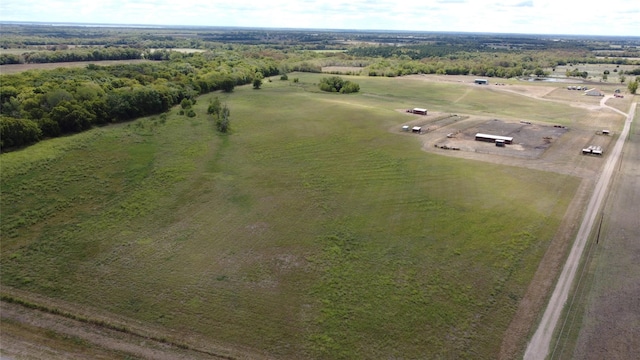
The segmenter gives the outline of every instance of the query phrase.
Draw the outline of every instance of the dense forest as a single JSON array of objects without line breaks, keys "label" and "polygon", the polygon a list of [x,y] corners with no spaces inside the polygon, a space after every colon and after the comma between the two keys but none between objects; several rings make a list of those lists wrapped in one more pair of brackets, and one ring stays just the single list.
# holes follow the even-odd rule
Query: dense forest
[{"label": "dense forest", "polygon": [[31,71],[10,75],[3,75],[0,91],[1,112],[0,123],[0,144],[3,149],[33,143],[44,138],[83,131],[93,126],[130,120],[138,117],[165,112],[185,99],[194,100],[198,95],[217,90],[232,91],[235,86],[250,83],[257,77],[264,77],[279,74],[276,60],[265,58],[240,57],[233,53],[217,55],[194,53],[181,55],[171,60],[138,64],[103,66],[91,64],[85,68],[61,68],[49,71]]},{"label": "dense forest", "polygon": [[[248,84],[266,77],[294,71],[321,72],[323,66],[348,66],[365,70],[355,75],[384,76],[399,76],[411,74],[427,74],[472,75],[508,78],[531,75],[542,76],[547,69],[562,65],[588,63],[640,65],[640,38],[608,38],[588,39],[577,37],[564,39],[536,36],[345,31],[199,28],[174,27],[160,28],[129,28],[3,24],[3,35],[0,39],[0,64],[50,63],[84,61],[97,62],[82,68],[60,68],[53,70],[35,70],[0,76],[0,150],[29,145],[42,139],[83,131],[94,126],[125,121],[148,115],[163,113],[186,99],[193,101],[199,95],[217,90],[232,91],[234,86]],[[133,60],[148,60],[142,63],[107,66],[98,65],[101,60]],[[566,76],[586,77],[586,72],[575,70]],[[631,76],[640,74],[640,67],[627,72]],[[349,83],[349,92],[356,92],[355,83]],[[190,52],[172,51],[179,48],[194,50]]]}]

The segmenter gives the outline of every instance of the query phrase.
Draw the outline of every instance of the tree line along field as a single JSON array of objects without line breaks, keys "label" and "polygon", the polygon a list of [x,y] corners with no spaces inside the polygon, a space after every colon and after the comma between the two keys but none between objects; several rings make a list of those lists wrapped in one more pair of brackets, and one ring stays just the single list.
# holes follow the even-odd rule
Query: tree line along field
[{"label": "tree line along field", "polygon": [[[494,358],[498,355],[505,331],[580,182],[572,176],[429,154],[421,151],[419,142],[387,131],[406,121],[406,115],[394,110],[425,103],[443,111],[483,111],[481,106],[492,106],[492,98],[480,103],[455,102],[463,86],[385,78],[349,78],[360,83],[361,93],[345,95],[319,91],[320,74],[296,73],[297,82],[274,79],[258,90],[243,85],[226,94],[218,92],[197,97],[192,118],[179,114],[176,106],[165,115],[154,115],[41,142],[22,150],[2,154],[1,188],[2,224],[2,286],[4,298],[19,297],[20,290],[75,304],[82,310],[94,309],[160,329],[187,346],[216,351],[215,343],[229,350],[230,357],[242,357],[245,350],[273,358]],[[206,109],[215,95],[229,106],[232,118],[230,134],[219,135]],[[544,119],[562,118],[571,108],[555,104],[544,113]],[[496,115],[516,112],[516,107],[496,105]],[[513,103],[530,106],[536,102],[519,99]],[[190,343],[191,338],[205,339],[206,345]]]}]

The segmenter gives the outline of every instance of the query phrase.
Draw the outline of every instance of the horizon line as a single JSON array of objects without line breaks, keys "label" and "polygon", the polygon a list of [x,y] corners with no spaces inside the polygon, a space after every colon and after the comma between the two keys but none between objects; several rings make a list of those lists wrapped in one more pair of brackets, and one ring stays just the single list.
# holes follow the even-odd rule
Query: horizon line
[{"label": "horizon line", "polygon": [[293,31],[297,30],[331,32],[366,32],[389,33],[409,33],[442,34],[458,34],[503,35],[535,36],[552,37],[578,37],[582,38],[586,37],[599,38],[625,38],[640,39],[640,35],[599,35],[577,34],[526,33],[518,33],[471,31],[424,30],[403,30],[381,29],[327,28],[305,28],[246,26],[220,25],[192,25],[158,24],[111,23],[83,22],[45,21],[0,20],[0,24],[50,26],[92,27],[128,28],[169,29],[173,28],[194,29],[210,28],[211,29],[232,29]]}]

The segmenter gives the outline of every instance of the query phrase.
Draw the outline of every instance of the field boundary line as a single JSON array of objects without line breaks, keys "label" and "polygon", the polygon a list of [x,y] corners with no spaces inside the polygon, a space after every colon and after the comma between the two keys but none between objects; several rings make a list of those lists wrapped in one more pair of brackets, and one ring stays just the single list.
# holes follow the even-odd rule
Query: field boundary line
[{"label": "field boundary line", "polygon": [[23,308],[65,318],[71,320],[128,335],[166,345],[181,350],[185,350],[221,359],[230,360],[235,360],[239,358],[230,355],[226,355],[220,352],[199,348],[176,339],[172,339],[166,336],[150,333],[145,334],[143,330],[125,322],[112,319],[100,319],[101,315],[93,317],[85,314],[75,313],[71,311],[55,305],[44,304],[44,302],[23,297],[13,294],[7,294],[7,288],[3,287],[0,297],[0,301],[5,303],[17,305]]}]

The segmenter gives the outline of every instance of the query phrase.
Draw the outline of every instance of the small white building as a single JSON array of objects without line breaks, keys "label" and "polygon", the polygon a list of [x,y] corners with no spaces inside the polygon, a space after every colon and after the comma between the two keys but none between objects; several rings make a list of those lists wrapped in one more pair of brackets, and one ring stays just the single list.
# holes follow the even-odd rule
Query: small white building
[{"label": "small white building", "polygon": [[423,108],[413,108],[412,111],[413,114],[426,115],[427,115],[427,109]]},{"label": "small white building", "polygon": [[582,153],[585,154],[603,155],[603,151],[601,146],[591,145],[589,147],[585,148],[582,149]]},{"label": "small white building", "polygon": [[488,134],[481,133],[477,133],[475,136],[475,140],[478,141],[482,141],[493,142],[500,141],[504,144],[512,144],[513,140],[513,137],[504,136]]}]

